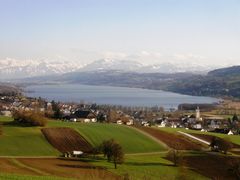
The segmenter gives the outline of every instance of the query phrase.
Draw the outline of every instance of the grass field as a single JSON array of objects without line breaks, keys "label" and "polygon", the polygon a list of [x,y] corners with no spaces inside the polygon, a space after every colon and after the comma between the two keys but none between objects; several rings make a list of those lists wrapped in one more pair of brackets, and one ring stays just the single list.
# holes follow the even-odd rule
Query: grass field
[{"label": "grass field", "polygon": [[157,180],[161,179],[162,180],[166,180],[183,179],[184,175],[184,179],[193,180],[200,180],[209,179],[199,174],[192,171],[192,170],[180,167],[175,167],[172,162],[167,160],[164,158],[166,154],[164,153],[158,153],[160,154],[136,155],[126,155],[126,159],[125,162],[116,169],[115,170],[112,163],[105,162],[107,161],[105,160],[97,160],[91,163],[98,166],[102,166],[107,168],[110,171],[123,176],[124,175],[128,174],[129,178],[132,180],[143,180],[141,179]]},{"label": "grass field", "polygon": [[95,146],[100,144],[103,140],[106,140],[112,138],[119,142],[122,146],[124,150],[125,153],[136,153],[157,152],[165,150],[166,150],[163,146],[154,141],[148,137],[142,134],[136,130],[127,127],[123,125],[112,124],[90,123],[74,123],[68,122],[54,121],[50,121],[48,124],[49,127],[68,127],[73,128],[79,132],[86,139],[93,145]]},{"label": "grass field", "polygon": [[[42,134],[40,128],[36,127],[21,127],[8,124],[4,124],[2,128],[2,135],[0,135],[0,156],[52,156],[59,155],[59,152],[52,147],[46,140]],[[11,122],[12,118],[0,116],[0,123],[4,123]]]},{"label": "grass field", "polygon": [[64,178],[49,176],[34,176],[24,175],[10,174],[4,173],[0,173],[0,179],[7,180],[75,180],[73,179],[68,178]]},{"label": "grass field", "polygon": [[[131,128],[125,126],[113,124],[85,123],[74,123],[58,121],[53,121],[49,121],[47,128],[48,127],[67,127],[75,129],[79,133],[94,146],[98,145],[104,140],[112,138],[119,142],[122,146],[125,153],[138,153],[157,152],[166,150],[164,147],[150,138]],[[0,116],[0,123],[4,123],[2,130],[3,135],[0,135],[0,156],[58,156],[60,153],[48,143],[42,134],[40,127],[26,127],[16,126],[8,123],[12,121],[12,118]]]}]

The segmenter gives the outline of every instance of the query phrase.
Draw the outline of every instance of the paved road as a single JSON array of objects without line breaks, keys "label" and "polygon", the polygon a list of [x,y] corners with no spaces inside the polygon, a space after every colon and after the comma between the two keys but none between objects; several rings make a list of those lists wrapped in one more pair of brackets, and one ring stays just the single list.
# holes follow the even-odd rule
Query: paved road
[{"label": "paved road", "polygon": [[180,133],[193,139],[198,141],[207,145],[210,145],[210,142],[204,140],[196,137],[190,134],[180,131],[177,131]]}]

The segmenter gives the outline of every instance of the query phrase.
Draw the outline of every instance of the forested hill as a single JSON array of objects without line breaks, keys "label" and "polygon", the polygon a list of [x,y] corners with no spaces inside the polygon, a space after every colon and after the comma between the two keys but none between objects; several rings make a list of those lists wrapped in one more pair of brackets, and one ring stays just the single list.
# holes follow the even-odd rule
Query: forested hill
[{"label": "forested hill", "polygon": [[21,93],[21,89],[18,87],[12,84],[6,83],[1,83],[0,81],[0,95],[16,95]]},{"label": "forested hill", "polygon": [[36,78],[25,79],[25,82],[30,83],[46,83],[50,82],[52,83],[56,82],[61,83],[71,83],[93,85],[105,85],[114,86],[133,87],[151,89],[161,90],[165,90],[179,93],[191,95],[210,96],[229,96],[236,97],[240,98],[240,66],[235,66],[231,67],[219,69],[211,71],[207,74],[203,75],[188,73],[177,73],[173,74],[155,73],[128,72],[116,71],[100,71],[78,72],[67,73],[59,76],[48,76]]},{"label": "forested hill", "polygon": [[233,66],[227,68],[217,69],[209,72],[207,75],[203,76],[194,76],[186,78],[181,79],[180,81],[176,81],[170,84],[167,88],[167,90],[168,90],[181,93],[194,95],[213,96],[229,96],[236,97],[240,98],[240,66]]}]

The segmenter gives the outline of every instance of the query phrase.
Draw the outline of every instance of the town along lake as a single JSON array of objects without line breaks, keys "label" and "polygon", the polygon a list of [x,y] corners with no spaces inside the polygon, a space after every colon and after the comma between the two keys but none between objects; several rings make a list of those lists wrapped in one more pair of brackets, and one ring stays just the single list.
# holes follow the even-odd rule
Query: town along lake
[{"label": "town along lake", "polygon": [[150,107],[155,106],[164,107],[165,109],[176,108],[179,104],[186,103],[215,103],[219,102],[219,99],[208,97],[192,96],[158,90],[153,90],[137,88],[120,87],[104,86],[85,85],[75,84],[50,84],[46,85],[33,85],[25,87],[25,95],[31,97],[39,97],[44,98],[50,101],[52,100],[66,102],[75,102],[79,103],[81,101],[92,103],[103,104],[118,105],[127,106]]}]

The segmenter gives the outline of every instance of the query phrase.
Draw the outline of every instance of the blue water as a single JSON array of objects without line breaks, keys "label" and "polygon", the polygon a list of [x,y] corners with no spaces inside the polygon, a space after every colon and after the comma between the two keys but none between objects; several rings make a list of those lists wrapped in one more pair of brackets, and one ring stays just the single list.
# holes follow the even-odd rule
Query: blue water
[{"label": "blue water", "polygon": [[158,90],[152,90],[136,88],[117,87],[103,86],[82,85],[76,84],[62,84],[60,85],[38,85],[28,86],[25,90],[27,90],[26,95],[32,97],[41,97],[51,101],[51,100],[69,102],[78,102],[82,101],[90,103],[105,104],[117,105],[132,106],[148,106],[146,107],[155,106],[161,106],[165,108],[177,108],[178,105],[182,103],[212,103],[220,101],[215,98],[184,95],[175,93]]}]

